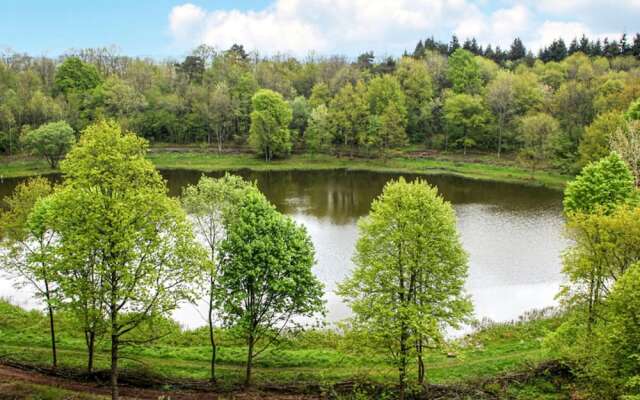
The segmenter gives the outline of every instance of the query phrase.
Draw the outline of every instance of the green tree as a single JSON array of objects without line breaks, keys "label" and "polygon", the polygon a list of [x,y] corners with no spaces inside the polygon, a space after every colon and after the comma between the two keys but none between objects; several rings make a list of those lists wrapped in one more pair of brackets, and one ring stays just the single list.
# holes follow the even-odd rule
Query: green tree
[{"label": "green tree", "polygon": [[220,246],[220,269],[219,280],[222,291],[222,303],[223,316],[227,324],[237,327],[247,340],[247,355],[245,384],[250,385],[254,360],[276,340],[281,332],[292,324],[291,317],[296,316],[311,316],[323,310],[322,285],[312,273],[312,267],[315,261],[313,245],[304,227],[296,225],[289,217],[281,216],[260,192],[249,192],[237,203],[232,222],[227,225],[227,236]]},{"label": "green tree", "polygon": [[523,145],[518,155],[521,161],[529,164],[532,174],[543,161],[547,160],[549,153],[550,142],[554,136],[558,135],[560,131],[558,122],[550,115],[543,113],[538,113],[525,116],[521,119],[519,128],[523,142]]},{"label": "green tree", "polygon": [[613,111],[600,114],[595,119],[586,129],[578,149],[579,157],[578,166],[582,168],[591,162],[596,161],[608,155],[610,151],[610,143],[614,134],[625,125],[625,121],[623,115],[619,112]]},{"label": "green tree", "polygon": [[513,73],[506,71],[500,71],[494,80],[488,85],[486,93],[486,100],[488,105],[495,116],[497,121],[497,156],[501,157],[503,142],[503,137],[506,126],[507,127],[516,111],[515,80]]},{"label": "green tree", "polygon": [[238,176],[228,174],[219,179],[215,179],[203,176],[196,185],[189,185],[183,190],[182,203],[186,211],[194,219],[194,227],[196,234],[206,246],[208,252],[209,263],[205,264],[206,285],[204,290],[208,301],[208,311],[207,316],[210,344],[212,349],[211,364],[211,381],[216,382],[216,375],[215,370],[217,354],[217,345],[214,333],[214,327],[218,289],[218,276],[220,272],[220,262],[219,257],[220,245],[226,238],[228,227],[224,224],[229,221],[236,205],[251,190],[258,190]]},{"label": "green tree", "polygon": [[275,157],[281,157],[289,154],[292,146],[289,125],[292,119],[292,112],[290,106],[284,100],[280,94],[268,89],[261,89],[252,98],[253,111],[251,114],[251,124],[249,142],[257,152],[265,157],[265,161],[270,161]]},{"label": "green tree", "polygon": [[395,74],[400,83],[404,95],[407,112],[407,133],[412,141],[424,141],[432,118],[434,87],[430,73],[425,62],[420,60],[416,60],[407,57],[403,57],[398,64]]},{"label": "green tree", "polygon": [[309,98],[309,106],[313,109],[321,105],[327,106],[331,98],[331,93],[329,88],[327,84],[323,82],[319,82],[314,85],[312,89],[311,94]]},{"label": "green tree", "polygon": [[395,361],[399,371],[400,399],[404,398],[407,379],[407,367],[410,357],[415,355],[418,363],[418,378],[421,383],[425,375],[423,347],[442,344],[445,326],[456,327],[470,316],[472,309],[470,301],[464,294],[464,285],[467,272],[467,258],[457,233],[453,208],[438,195],[437,190],[420,180],[410,183],[401,178],[386,185],[381,196],[374,200],[370,214],[359,222],[359,235],[354,260],[356,267],[351,276],[339,285],[338,293],[343,296],[353,311],[352,323],[355,329],[364,330],[371,343],[388,350],[389,354]]},{"label": "green tree", "polygon": [[37,295],[42,298],[48,314],[53,368],[57,367],[56,333],[54,318],[54,313],[57,303],[57,287],[53,253],[55,245],[54,235],[48,230],[29,223],[29,217],[37,203],[53,193],[53,187],[47,179],[39,177],[18,185],[12,195],[5,199],[6,208],[0,216],[0,220],[2,255],[0,259],[2,269],[19,279],[18,286],[29,285],[35,290]]},{"label": "green tree", "polygon": [[617,152],[625,161],[633,174],[635,178],[636,186],[640,187],[640,120],[631,120],[624,124],[615,131],[611,137],[610,142],[610,146],[612,150]]},{"label": "green tree", "polygon": [[305,135],[305,143],[308,150],[312,152],[327,152],[330,148],[333,137],[332,128],[329,111],[325,105],[321,104],[310,112],[309,123]]},{"label": "green tree", "polygon": [[407,140],[407,135],[405,130],[406,122],[404,115],[395,102],[390,102],[380,116],[380,126],[377,132],[377,143],[384,159],[386,159],[389,149],[403,146]]},{"label": "green tree", "polygon": [[[122,132],[116,123],[102,121],[85,129],[78,144],[73,148],[61,166],[65,179],[63,188],[45,201],[39,203],[34,215],[43,216],[57,237],[58,247],[56,252],[59,274],[67,277],[75,270],[92,264],[101,284],[94,288],[107,317],[111,343],[111,377],[112,399],[118,399],[118,366],[120,346],[131,343],[126,334],[157,316],[166,315],[191,294],[194,280],[198,277],[204,255],[202,248],[196,242],[190,225],[177,200],[169,199],[164,181],[151,162],[145,158],[147,142],[134,134]],[[67,280],[62,279],[61,291],[72,291],[76,288],[88,288],[92,285],[64,285]]]},{"label": "green tree", "polygon": [[481,97],[462,93],[464,94],[452,94],[447,97],[444,104],[444,117],[446,125],[445,150],[448,150],[449,142],[449,137],[452,133],[462,147],[465,155],[468,147],[473,147],[476,143],[475,139],[485,131],[488,122],[489,116],[483,101]]},{"label": "green tree", "polygon": [[566,214],[583,213],[592,213],[602,208],[603,212],[609,213],[622,204],[632,201],[637,195],[634,178],[628,167],[618,154],[614,152],[598,161],[588,164],[573,181],[569,182],[565,190],[563,203]]},{"label": "green tree", "polygon": [[59,162],[71,148],[75,142],[75,137],[73,129],[64,121],[59,121],[43,125],[36,129],[29,132],[21,138],[25,147],[34,153],[46,159],[51,168],[57,168]]},{"label": "green tree", "polygon": [[55,75],[55,89],[59,92],[66,94],[73,92],[86,92],[98,86],[101,82],[101,78],[95,66],[85,63],[77,57],[68,57],[57,69]]},{"label": "green tree", "polygon": [[293,133],[295,141],[302,141],[305,135],[311,110],[309,103],[303,96],[297,96],[290,102],[292,113],[292,119],[290,124],[290,128]]},{"label": "green tree", "polygon": [[331,101],[329,106],[330,118],[333,124],[334,138],[341,140],[344,146],[349,149],[349,156],[352,157],[354,149],[357,146],[359,138],[366,134],[369,116],[369,106],[367,102],[367,89],[362,81],[358,81],[355,86],[349,83],[342,87]]},{"label": "green tree", "polygon": [[634,101],[634,102],[630,104],[626,112],[625,113],[625,118],[628,120],[640,120],[640,98],[639,98]]},{"label": "green tree", "polygon": [[447,76],[453,87],[454,92],[459,94],[464,93],[474,95],[479,94],[482,86],[482,81],[480,73],[480,67],[477,62],[472,53],[466,50],[459,48],[449,57],[448,62]]}]

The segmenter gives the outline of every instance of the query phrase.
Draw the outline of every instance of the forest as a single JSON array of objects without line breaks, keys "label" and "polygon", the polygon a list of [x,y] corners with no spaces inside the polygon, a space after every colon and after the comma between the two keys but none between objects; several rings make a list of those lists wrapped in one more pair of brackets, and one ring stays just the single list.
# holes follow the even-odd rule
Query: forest
[{"label": "forest", "polygon": [[[517,38],[509,50],[478,46],[474,39],[447,43],[421,39],[412,54],[377,61],[372,53],[364,53],[351,62],[344,57],[310,57],[302,62],[288,56],[259,57],[236,45],[223,51],[201,45],[182,61],[157,61],[120,56],[110,48],[79,50],[58,59],[5,53],[0,62],[0,132],[6,163],[25,153],[44,159],[60,175],[23,179],[5,199],[0,218],[0,270],[18,286],[34,292],[43,310],[30,310],[0,299],[0,365],[109,388],[93,394],[117,399],[136,396],[132,389],[145,390],[148,398],[270,392],[307,398],[504,399],[640,399],[640,190],[640,34],[630,44],[624,35],[619,41],[557,40],[534,56]],[[326,301],[323,284],[314,271],[318,253],[306,225],[278,210],[254,182],[228,172],[219,178],[204,176],[170,197],[167,182],[147,156],[153,144],[182,146],[196,143],[216,154],[239,149],[268,164],[297,152],[330,154],[342,158],[392,158],[410,146],[467,156],[478,152],[513,158],[529,170],[550,169],[570,176],[561,201],[568,246],[562,255],[563,282],[555,308],[531,311],[515,321],[499,323],[475,321],[473,303],[465,291],[471,261],[461,239],[453,206],[427,179],[392,178],[371,204],[368,214],[358,220],[352,269],[334,292],[352,313],[334,326],[325,325]],[[181,304],[204,302],[206,325],[186,330],[171,317]],[[17,391],[22,387],[0,382],[0,390]],[[50,399],[68,398],[68,392],[49,392]],[[472,328],[471,332],[452,338],[451,331]]]},{"label": "forest", "polygon": [[[295,152],[386,158],[395,151],[411,145],[448,152],[508,154],[532,171],[545,168],[570,175],[607,153],[610,132],[623,125],[623,114],[640,95],[640,34],[631,41],[625,35],[619,40],[591,41],[585,37],[573,40],[568,46],[559,38],[534,56],[517,37],[508,50],[479,46],[474,39],[444,43],[432,39],[420,40],[413,52],[398,58],[375,59],[373,52],[365,52],[352,61],[343,56],[309,56],[303,60],[283,55],[261,57],[256,53],[247,53],[240,44],[222,51],[203,44],[181,61],[142,59],[119,55],[115,48],[82,49],[54,59],[4,51],[0,60],[0,150],[9,155],[26,150],[43,153],[31,132],[49,123],[65,121],[76,135],[88,125],[103,118],[112,119],[153,143],[199,144],[219,150],[247,148],[267,160],[286,157]],[[252,117],[265,119],[259,128],[250,129]],[[56,153],[68,148],[64,139],[50,151]]]}]

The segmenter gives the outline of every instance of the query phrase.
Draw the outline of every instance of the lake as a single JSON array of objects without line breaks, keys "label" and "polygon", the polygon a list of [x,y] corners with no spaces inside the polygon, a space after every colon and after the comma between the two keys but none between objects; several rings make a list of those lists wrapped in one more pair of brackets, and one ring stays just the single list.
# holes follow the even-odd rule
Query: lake
[{"label": "lake", "polygon": [[[562,281],[560,255],[568,243],[563,239],[562,192],[551,189],[514,184],[479,181],[444,175],[422,177],[436,187],[444,198],[453,204],[458,218],[458,227],[464,247],[469,254],[469,275],[466,288],[474,303],[476,317],[502,321],[514,319],[526,311],[556,304],[554,298]],[[334,322],[349,315],[349,310],[333,292],[338,282],[345,278],[353,267],[351,260],[357,236],[357,220],[368,213],[372,200],[381,193],[385,183],[401,175],[410,180],[418,176],[410,174],[397,174],[356,171],[333,170],[329,171],[277,171],[263,172],[241,171],[236,173],[257,182],[259,188],[280,211],[293,217],[297,222],[305,225],[315,245],[317,261],[314,271],[326,287],[326,297],[328,309],[327,321]],[[168,183],[171,195],[179,195],[184,185],[196,183],[203,173],[196,171],[175,170],[162,172]],[[173,315],[186,326],[193,327],[205,324],[203,314],[195,306],[185,305]],[[0,293],[17,303],[32,307],[34,303],[27,291],[14,289],[7,280],[0,278]],[[19,179],[6,179],[0,183],[0,197],[10,194]],[[221,172],[206,175],[220,176]]]}]

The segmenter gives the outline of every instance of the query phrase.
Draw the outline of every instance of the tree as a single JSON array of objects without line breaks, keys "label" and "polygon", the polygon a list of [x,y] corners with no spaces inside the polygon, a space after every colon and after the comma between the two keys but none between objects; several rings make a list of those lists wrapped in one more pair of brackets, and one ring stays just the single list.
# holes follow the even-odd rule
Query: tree
[{"label": "tree", "polygon": [[[64,186],[46,201],[39,203],[34,215],[44,215],[46,223],[57,236],[59,245],[56,254],[63,276],[88,264],[93,266],[101,284],[95,288],[108,321],[111,344],[111,377],[112,399],[118,399],[118,364],[120,346],[132,343],[126,338],[128,333],[157,316],[165,315],[176,307],[178,302],[189,297],[203,261],[203,250],[195,241],[191,227],[177,200],[169,199],[164,181],[151,162],[145,158],[147,142],[134,134],[122,132],[116,123],[102,121],[85,129],[78,144],[71,151],[60,167],[65,177]],[[63,286],[61,290],[73,290]]]},{"label": "tree", "polygon": [[579,155],[578,166],[582,168],[591,162],[596,161],[608,155],[611,147],[610,144],[616,132],[626,124],[623,116],[620,112],[614,111],[603,113],[598,115],[594,120],[586,129],[578,149]]},{"label": "tree", "polygon": [[615,131],[611,137],[610,142],[610,146],[612,150],[618,153],[627,164],[635,178],[636,186],[640,187],[640,120],[633,120],[624,124]]},{"label": "tree", "polygon": [[488,85],[486,95],[487,103],[497,119],[497,129],[498,133],[497,148],[497,156],[501,157],[503,133],[505,128],[516,111],[515,107],[516,100],[514,84],[514,76],[511,72],[505,71],[500,71],[494,80]]},{"label": "tree", "polygon": [[101,78],[95,66],[85,63],[77,57],[69,57],[57,68],[55,76],[55,89],[59,92],[66,94],[74,92],[86,92],[98,86],[101,82]]},{"label": "tree", "polygon": [[457,142],[463,147],[465,156],[468,147],[473,147],[476,142],[471,135],[477,136],[484,132],[489,118],[488,114],[481,97],[467,94],[452,94],[446,97],[443,111],[447,132],[445,139],[445,150],[448,150],[450,132],[454,134]]},{"label": "tree", "polygon": [[0,216],[1,242],[2,250],[1,267],[10,274],[17,276],[20,280],[18,285],[30,285],[43,300],[48,313],[52,356],[52,367],[57,368],[56,335],[54,317],[54,311],[56,307],[56,274],[53,259],[53,252],[56,245],[54,235],[46,229],[41,229],[29,223],[29,217],[37,203],[53,193],[54,188],[47,179],[39,177],[18,185],[12,195],[5,200],[7,207]]},{"label": "tree", "polygon": [[261,89],[252,98],[253,111],[251,114],[251,124],[249,142],[257,152],[265,157],[265,161],[270,161],[275,157],[280,157],[288,155],[292,148],[289,126],[292,119],[292,112],[290,106],[286,103],[281,95],[268,89]]},{"label": "tree", "polygon": [[[629,268],[613,286],[605,310],[605,318],[610,322],[601,328],[602,346],[598,352],[596,374],[589,375],[596,379],[610,384],[604,387],[608,395],[612,394],[612,389],[623,388],[626,395],[620,397],[627,399],[636,399],[640,393],[638,382],[640,375],[637,360],[640,355],[638,351],[640,344],[639,327],[637,317],[637,311],[640,306],[640,264],[635,264]],[[604,378],[601,372],[605,371]]]},{"label": "tree", "polygon": [[354,149],[358,143],[359,138],[365,134],[368,125],[369,113],[369,105],[367,101],[367,89],[362,81],[358,81],[355,86],[349,83],[342,87],[331,101],[329,106],[330,118],[333,124],[334,138],[341,140],[345,147],[349,148],[349,156],[352,157]]},{"label": "tree", "polygon": [[398,103],[392,102],[387,105],[380,117],[380,126],[377,132],[377,144],[382,153],[383,159],[386,159],[389,148],[396,148],[406,144],[407,138],[405,128],[406,124],[406,120],[402,112],[398,107]]},{"label": "tree", "polygon": [[328,86],[325,82],[321,82],[315,84],[312,89],[312,91],[308,102],[311,109],[315,109],[317,107],[321,105],[327,106],[331,98],[331,94]]},{"label": "tree", "polygon": [[445,326],[456,327],[470,316],[472,308],[470,301],[464,295],[464,285],[467,272],[467,257],[462,247],[456,228],[453,208],[438,195],[437,190],[420,180],[410,183],[401,178],[386,184],[382,194],[373,202],[370,214],[359,222],[359,235],[354,260],[356,267],[351,276],[339,285],[338,293],[343,296],[354,313],[352,323],[355,329],[365,331],[373,344],[388,349],[390,355],[395,361],[399,371],[400,399],[404,399],[407,367],[410,356],[415,355],[417,359],[420,383],[424,378],[423,347],[442,343]]},{"label": "tree", "polygon": [[552,116],[542,113],[538,113],[525,116],[520,121],[520,132],[524,143],[519,154],[520,159],[524,161],[530,165],[532,174],[543,160],[547,159],[551,139],[560,133],[559,124]]},{"label": "tree", "polygon": [[43,125],[36,129],[28,132],[22,139],[23,143],[27,149],[29,149],[36,154],[46,159],[49,164],[53,169],[57,168],[59,162],[69,150],[75,142],[75,137],[73,129],[64,121],[59,121]]},{"label": "tree", "polygon": [[424,140],[426,133],[428,122],[431,118],[433,91],[433,86],[431,76],[425,63],[408,57],[403,57],[400,61],[395,73],[404,93],[408,119],[407,124],[407,133],[412,140]]},{"label": "tree", "polygon": [[290,104],[292,112],[292,119],[290,124],[290,128],[294,134],[294,139],[301,142],[306,131],[311,110],[308,101],[302,96],[297,96]]},{"label": "tree", "polygon": [[629,105],[628,109],[625,113],[625,118],[628,120],[640,120],[640,98],[639,98]]},{"label": "tree", "polygon": [[227,324],[235,326],[245,336],[247,345],[247,356],[245,384],[250,385],[254,360],[276,340],[281,332],[291,325],[293,316],[311,316],[323,310],[322,285],[312,273],[312,267],[315,261],[313,245],[304,227],[296,225],[289,217],[281,216],[260,192],[249,192],[239,201],[231,223],[227,224],[227,236],[220,246],[220,269],[219,280],[224,300],[222,306],[223,316]]},{"label": "tree", "polygon": [[217,345],[214,333],[214,324],[218,290],[218,277],[220,273],[220,261],[219,257],[220,245],[226,238],[228,227],[224,224],[229,221],[236,205],[251,190],[258,190],[237,176],[227,174],[223,178],[217,179],[202,176],[197,185],[189,185],[183,190],[182,203],[187,213],[192,217],[196,234],[207,246],[209,262],[205,266],[205,271],[206,278],[205,291],[208,302],[208,319],[209,337],[212,350],[211,363],[211,381],[216,382],[215,368],[217,353]]},{"label": "tree", "polygon": [[598,161],[588,164],[575,179],[566,186],[563,204],[566,214],[585,213],[589,214],[601,209],[606,213],[610,213],[617,207],[634,199],[637,195],[634,178],[628,167],[618,154],[614,152]]},{"label": "tree", "polygon": [[312,152],[325,152],[330,149],[332,138],[333,140],[332,127],[329,111],[325,105],[322,104],[313,109],[310,115],[307,129],[305,135],[305,143],[308,150]]},{"label": "tree", "polygon": [[482,82],[480,74],[480,68],[471,52],[463,49],[457,49],[449,58],[448,63],[447,76],[453,87],[454,93],[464,93],[473,95],[479,93],[482,85]]}]

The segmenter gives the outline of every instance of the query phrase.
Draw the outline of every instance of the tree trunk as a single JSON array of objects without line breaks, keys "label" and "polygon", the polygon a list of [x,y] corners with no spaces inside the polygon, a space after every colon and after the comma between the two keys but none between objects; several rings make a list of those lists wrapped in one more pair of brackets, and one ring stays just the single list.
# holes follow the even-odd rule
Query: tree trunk
[{"label": "tree trunk", "polygon": [[498,148],[497,155],[499,159],[501,156],[502,137],[502,126],[503,122],[501,122],[499,123],[498,132]]},{"label": "tree trunk", "polygon": [[45,286],[45,293],[48,311],[49,318],[50,332],[51,341],[52,357],[52,365],[53,369],[57,369],[57,358],[56,343],[55,332],[54,315],[53,308],[51,304],[51,297],[49,288],[49,284],[47,279],[44,280]]},{"label": "tree trunk", "polygon": [[211,363],[211,383],[215,383],[216,381],[215,367],[216,361],[217,351],[217,347],[214,335],[213,316],[213,297],[214,286],[213,277],[211,274],[210,279],[209,307],[208,321],[209,327],[209,334],[210,342],[212,350]]},{"label": "tree trunk", "polygon": [[118,335],[112,334],[111,338],[112,342],[111,349],[111,380],[112,400],[119,400],[118,383]]},{"label": "tree trunk", "polygon": [[425,379],[425,366],[423,356],[423,346],[422,339],[420,339],[417,343],[417,358],[418,378],[418,382],[420,385],[424,385]]},{"label": "tree trunk", "polygon": [[94,356],[95,338],[95,331],[91,330],[90,331],[86,333],[87,340],[88,360],[87,369],[88,373],[92,373],[93,371]]},{"label": "tree trunk", "polygon": [[245,386],[248,387],[251,385],[252,366],[253,360],[254,338],[253,333],[252,331],[249,335],[248,340],[248,344],[247,363],[246,367]]}]

